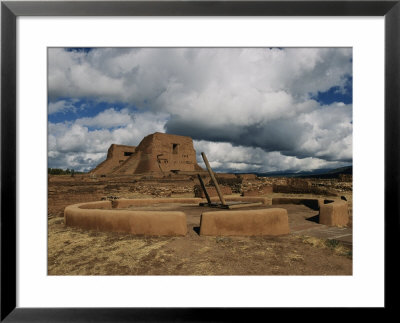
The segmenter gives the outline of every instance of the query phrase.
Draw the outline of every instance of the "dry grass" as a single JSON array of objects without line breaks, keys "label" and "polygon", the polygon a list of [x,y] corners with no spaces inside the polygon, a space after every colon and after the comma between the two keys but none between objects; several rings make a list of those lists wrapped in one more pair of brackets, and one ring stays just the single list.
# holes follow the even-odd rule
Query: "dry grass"
[{"label": "dry grass", "polygon": [[61,218],[50,218],[49,223],[48,252],[48,275],[55,275],[327,275],[331,274],[350,275],[352,271],[352,260],[345,256],[347,251],[338,246],[331,246],[322,240],[310,237],[295,237],[290,235],[281,237],[203,237],[199,236],[177,237],[143,237],[106,232],[87,231],[65,226]]},{"label": "dry grass", "polygon": [[348,258],[352,258],[352,250],[342,244],[338,241],[336,240],[326,239],[322,239],[314,237],[306,236],[300,236],[299,238],[305,243],[313,246],[313,247],[325,249],[331,249],[336,255],[350,257]]},{"label": "dry grass", "polygon": [[[169,241],[160,239],[154,240],[150,238],[136,237],[131,235],[119,234],[113,234],[80,230],[72,228],[68,228],[64,226],[59,229],[48,236],[48,273],[52,275],[66,274],[71,275],[103,275],[136,273],[140,271],[142,259],[163,246]],[[49,225],[60,223],[60,218],[49,219]]]}]

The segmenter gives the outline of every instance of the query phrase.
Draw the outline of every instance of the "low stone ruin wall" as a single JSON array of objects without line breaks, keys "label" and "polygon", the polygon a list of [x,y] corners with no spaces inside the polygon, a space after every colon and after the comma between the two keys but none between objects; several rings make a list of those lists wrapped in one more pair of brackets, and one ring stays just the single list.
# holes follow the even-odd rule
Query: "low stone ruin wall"
[{"label": "low stone ruin wall", "polygon": [[[200,185],[195,185],[194,188],[194,193],[195,197],[204,198],[205,198],[205,194]],[[209,196],[212,197],[218,196],[218,194],[215,187],[211,186],[207,186],[206,189]],[[231,195],[232,193],[232,191],[230,187],[228,186],[219,186],[220,189],[223,195]]]},{"label": "low stone ruin wall", "polygon": [[219,185],[222,186],[227,186],[231,188],[232,193],[240,193],[243,180],[243,178],[238,177],[235,175],[229,177],[227,176],[222,176],[222,174],[216,174],[216,178]]},{"label": "low stone ruin wall", "polygon": [[273,192],[276,193],[300,194],[309,194],[322,195],[333,196],[337,196],[337,194],[325,188],[321,188],[314,186],[303,186],[283,185],[273,184]]},{"label": "low stone ruin wall", "polygon": [[235,175],[238,177],[244,180],[254,180],[258,177],[254,174],[238,174],[240,175]]},{"label": "low stone ruin wall", "polygon": [[242,196],[258,196],[262,195],[271,194],[273,193],[273,189],[272,186],[265,186],[258,188],[254,189],[246,190],[248,191],[243,191]]},{"label": "low stone ruin wall", "polygon": [[201,216],[200,225],[200,235],[213,236],[251,236],[270,235],[274,236],[288,234],[289,232],[288,215],[286,210],[281,208],[274,208],[272,209],[227,211],[217,211],[203,212]]}]

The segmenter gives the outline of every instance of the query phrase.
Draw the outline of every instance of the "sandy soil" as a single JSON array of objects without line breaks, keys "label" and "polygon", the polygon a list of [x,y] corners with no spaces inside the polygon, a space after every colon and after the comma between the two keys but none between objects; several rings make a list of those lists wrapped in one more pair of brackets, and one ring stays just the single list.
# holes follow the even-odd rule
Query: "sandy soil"
[{"label": "sandy soil", "polygon": [[[352,275],[352,251],[338,242],[299,234],[291,234],[279,237],[205,237],[198,234],[200,212],[191,212],[188,216],[188,234],[184,237],[147,237],[124,234],[90,231],[64,226],[63,210],[68,205],[85,201],[94,201],[108,195],[112,195],[125,198],[154,197],[154,194],[138,194],[132,187],[139,185],[155,186],[155,183],[144,183],[128,180],[114,184],[105,179],[93,180],[77,176],[73,178],[66,176],[49,178],[48,213],[48,275],[55,275]],[[312,221],[304,222],[308,218],[315,216],[315,212],[303,206],[287,206],[291,228],[308,222],[310,226],[319,226]],[[189,183],[183,181],[174,183],[165,183],[161,185],[173,187],[172,197],[193,197]],[[351,203],[351,192],[342,193]],[[156,185],[159,192],[160,185]]]}]

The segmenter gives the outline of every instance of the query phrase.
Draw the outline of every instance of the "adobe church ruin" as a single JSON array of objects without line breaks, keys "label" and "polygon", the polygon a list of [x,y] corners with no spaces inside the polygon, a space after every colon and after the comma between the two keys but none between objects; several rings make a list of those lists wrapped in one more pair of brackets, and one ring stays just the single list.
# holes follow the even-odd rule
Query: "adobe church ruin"
[{"label": "adobe church ruin", "polygon": [[107,158],[94,169],[89,173],[96,174],[108,174],[117,168],[132,155],[135,151],[136,147],[132,146],[112,144],[108,149]]},{"label": "adobe church ruin", "polygon": [[113,174],[120,175],[152,173],[165,173],[182,171],[187,172],[204,171],[197,163],[196,158],[196,153],[193,146],[193,142],[190,137],[160,133],[156,132],[145,137],[137,147],[112,144],[108,150],[107,159],[101,163],[89,173],[99,175]]}]

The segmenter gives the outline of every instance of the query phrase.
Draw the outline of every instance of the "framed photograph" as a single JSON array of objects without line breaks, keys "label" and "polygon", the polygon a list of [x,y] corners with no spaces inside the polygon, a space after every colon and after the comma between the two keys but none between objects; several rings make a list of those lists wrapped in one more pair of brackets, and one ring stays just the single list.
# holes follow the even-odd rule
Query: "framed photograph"
[{"label": "framed photograph", "polygon": [[235,320],[238,308],[249,315],[265,309],[312,307],[327,308],[370,307],[391,309],[394,305],[388,290],[398,282],[391,255],[398,253],[392,240],[398,233],[398,144],[400,5],[397,1],[78,1],[3,1],[1,5],[1,141],[1,320],[6,322],[29,321],[172,321]]}]

